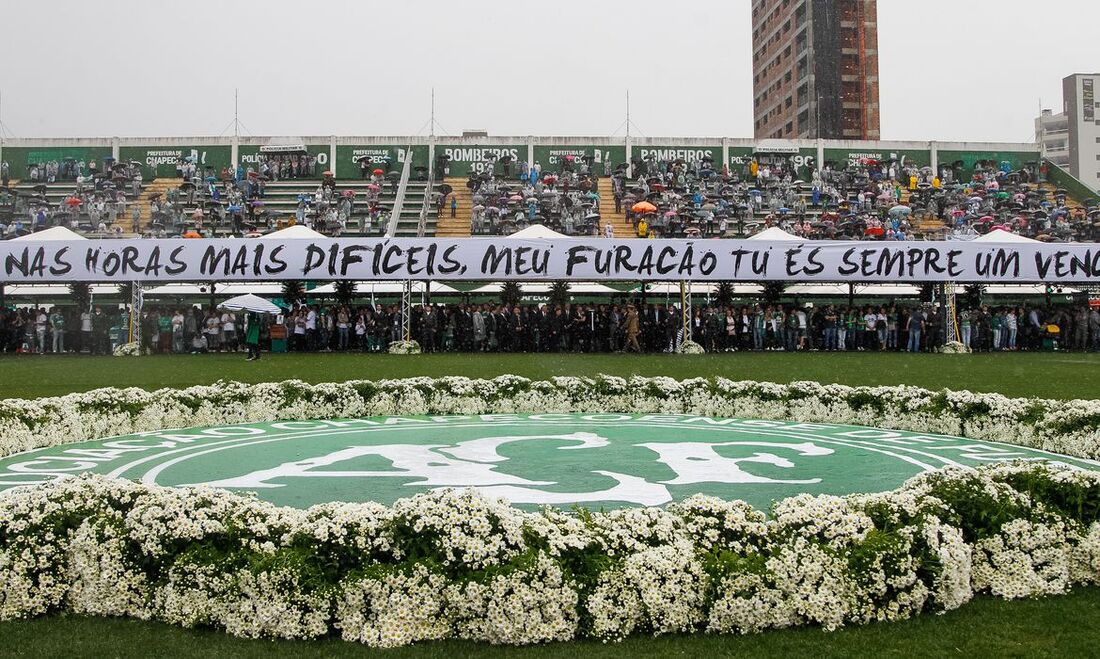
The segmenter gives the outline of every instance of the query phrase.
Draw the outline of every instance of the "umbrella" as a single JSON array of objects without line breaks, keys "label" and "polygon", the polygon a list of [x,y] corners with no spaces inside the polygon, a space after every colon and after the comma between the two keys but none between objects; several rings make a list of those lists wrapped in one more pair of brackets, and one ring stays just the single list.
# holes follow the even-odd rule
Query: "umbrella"
[{"label": "umbrella", "polygon": [[[385,172],[381,169],[374,169],[372,173],[373,173],[374,176],[382,176]],[[326,175],[331,175],[331,173],[330,173]]]},{"label": "umbrella", "polygon": [[203,237],[198,232],[193,230],[190,230],[182,234],[182,237],[188,239],[196,239]]},{"label": "umbrella", "polygon": [[380,190],[380,186],[372,183],[373,184],[368,184],[367,189],[373,192],[377,192]]},{"label": "umbrella", "polygon": [[515,194],[511,196],[510,195],[509,200],[513,202],[518,202],[523,201],[523,197],[521,195]]},{"label": "umbrella", "polygon": [[[392,171],[385,175],[387,179],[394,180],[398,180],[400,177],[400,173],[396,171]],[[421,169],[419,166],[415,169]]]},{"label": "umbrella", "polygon": [[264,313],[277,314],[281,312],[280,308],[268,300],[252,294],[246,294],[231,298],[221,303],[219,307],[224,309]]},{"label": "umbrella", "polygon": [[651,213],[657,211],[657,207],[651,203],[643,201],[636,204],[632,207],[632,211],[636,213]]},{"label": "umbrella", "polygon": [[82,202],[79,198],[73,197],[68,197],[64,203],[69,206],[78,206],[82,204]]},{"label": "umbrella", "polygon": [[349,198],[356,196],[356,191],[354,190],[349,190],[351,189],[343,191],[342,196]]},{"label": "umbrella", "polygon": [[450,194],[454,191],[451,185],[444,183],[438,187],[439,191],[445,196]]},{"label": "umbrella", "polygon": [[326,177],[331,177],[335,174],[330,170],[326,170],[321,174]]}]

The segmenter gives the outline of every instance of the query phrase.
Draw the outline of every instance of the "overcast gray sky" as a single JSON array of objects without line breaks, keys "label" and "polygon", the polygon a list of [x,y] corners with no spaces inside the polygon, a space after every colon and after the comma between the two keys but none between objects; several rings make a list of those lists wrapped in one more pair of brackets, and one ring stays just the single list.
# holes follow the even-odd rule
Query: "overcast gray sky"
[{"label": "overcast gray sky", "polygon": [[[630,89],[635,135],[752,137],[752,113],[750,0],[600,2],[596,0],[519,3],[500,0],[434,1],[188,0],[182,3],[135,0],[8,2],[0,19],[4,56],[0,71],[3,119],[13,137],[218,135],[233,121],[233,88],[240,88],[240,117],[249,135],[415,135],[428,121],[430,89],[436,87],[436,121],[450,134],[481,127],[496,135],[609,135],[622,130],[626,89]],[[883,139],[1030,141],[1039,103],[1061,110],[1061,78],[1071,73],[1100,71],[1100,3],[1077,0],[1026,1],[882,0],[879,4],[882,128]]]}]

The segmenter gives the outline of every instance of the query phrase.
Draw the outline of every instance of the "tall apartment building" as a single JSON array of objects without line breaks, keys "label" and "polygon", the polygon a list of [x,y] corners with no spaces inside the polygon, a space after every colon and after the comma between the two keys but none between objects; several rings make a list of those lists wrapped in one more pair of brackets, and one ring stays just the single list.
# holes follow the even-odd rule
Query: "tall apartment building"
[{"label": "tall apartment building", "polygon": [[1100,93],[1100,74],[1074,74],[1063,79],[1063,87],[1064,113],[1068,124],[1068,139],[1069,165],[1071,174],[1094,190],[1100,190]]},{"label": "tall apartment building", "polygon": [[1065,113],[1054,114],[1052,110],[1042,109],[1040,117],[1035,119],[1035,142],[1039,145],[1041,153],[1044,158],[1065,169],[1070,171],[1069,140],[1069,125],[1068,118]]},{"label": "tall apartment building", "polygon": [[877,0],[752,0],[755,138],[807,138],[880,140],[879,79],[877,40]]}]

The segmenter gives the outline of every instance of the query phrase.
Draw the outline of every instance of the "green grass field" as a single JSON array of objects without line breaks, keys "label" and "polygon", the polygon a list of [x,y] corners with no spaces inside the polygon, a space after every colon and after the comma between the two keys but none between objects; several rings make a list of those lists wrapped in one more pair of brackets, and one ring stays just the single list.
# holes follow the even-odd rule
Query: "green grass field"
[{"label": "green grass field", "polygon": [[[811,380],[858,385],[911,384],[935,389],[948,388],[1056,398],[1100,398],[1100,355],[1060,354],[1008,354],[957,356],[886,354],[797,354],[768,353],[697,356],[555,355],[428,355],[405,357],[366,355],[271,355],[256,363],[245,363],[243,355],[161,356],[142,358],[23,356],[0,356],[0,398],[49,396],[106,386],[177,387],[228,379],[257,382],[297,378],[311,382],[449,375],[485,377],[511,373],[538,379],[558,375],[666,375],[678,378],[708,376],[775,381]],[[315,642],[247,641],[211,631],[192,631],[138,621],[57,616],[34,620],[0,623],[0,655],[35,657],[103,656],[108,657],[268,657],[275,655],[300,657],[475,658],[584,656],[593,659],[645,656],[676,657],[787,656],[841,657],[1006,656],[1031,657],[1094,656],[1100,651],[1100,629],[1094,622],[1100,607],[1100,588],[1087,588],[1065,597],[1012,603],[984,597],[944,616],[927,615],[907,622],[846,629],[832,634],[806,628],[748,636],[635,638],[619,644],[580,642],[528,648],[501,648],[464,643],[435,643],[382,652],[334,639]]]},{"label": "green grass field", "polygon": [[268,659],[272,657],[369,657],[389,659],[537,659],[549,657],[583,657],[587,659],[616,659],[624,657],[812,657],[816,659],[848,657],[902,658],[919,657],[1095,657],[1100,646],[1100,630],[1094,622],[1100,607],[1100,588],[1091,588],[1052,600],[1007,602],[983,598],[942,616],[929,615],[898,623],[847,628],[830,634],[816,629],[785,630],[745,636],[716,636],[636,637],[620,643],[577,642],[521,648],[498,647],[458,642],[441,642],[382,651],[335,639],[312,642],[252,641],[230,637],[217,632],[184,630],[161,624],[126,620],[57,617],[0,624],[2,656],[25,657],[132,657],[138,659],[193,657]]},{"label": "green grass field", "polygon": [[1095,398],[1100,396],[1100,354],[1034,353],[963,355],[836,353],[787,354],[781,353],[740,353],[692,356],[670,355],[572,354],[440,354],[408,356],[350,354],[265,355],[259,362],[246,362],[243,354],[174,355],[127,358],[77,356],[25,355],[0,357],[0,398],[51,396],[109,386],[134,386],[150,389],[212,383],[220,379],[259,382],[296,378],[311,382],[449,375],[480,377],[514,374],[539,379],[562,375],[666,375],[680,379],[701,376],[781,382],[805,380],[854,385],[894,385],[902,383],[934,389],[947,388],[1053,398]]}]

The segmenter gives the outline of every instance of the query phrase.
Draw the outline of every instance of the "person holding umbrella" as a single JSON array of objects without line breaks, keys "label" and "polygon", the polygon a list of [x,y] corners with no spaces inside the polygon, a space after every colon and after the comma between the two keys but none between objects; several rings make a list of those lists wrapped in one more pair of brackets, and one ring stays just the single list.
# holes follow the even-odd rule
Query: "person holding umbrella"
[{"label": "person holding umbrella", "polygon": [[245,294],[227,300],[220,304],[220,308],[231,311],[247,311],[247,328],[245,334],[245,343],[248,350],[247,362],[260,359],[260,329],[262,321],[261,314],[278,314],[282,312],[278,306],[263,298],[252,294]]},{"label": "person holding umbrella", "polygon": [[260,350],[260,335],[261,317],[259,313],[250,310],[247,315],[247,327],[245,341],[248,355],[246,361],[250,361],[259,360],[261,355]]}]

